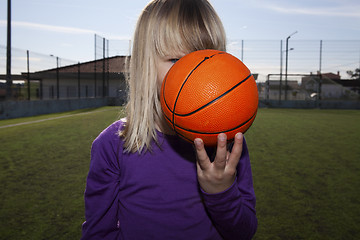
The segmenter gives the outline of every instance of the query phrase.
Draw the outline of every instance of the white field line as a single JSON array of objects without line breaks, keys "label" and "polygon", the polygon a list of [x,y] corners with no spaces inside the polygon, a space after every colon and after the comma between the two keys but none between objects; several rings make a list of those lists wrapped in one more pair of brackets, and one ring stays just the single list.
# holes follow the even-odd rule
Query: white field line
[{"label": "white field line", "polygon": [[37,120],[26,122],[19,123],[13,124],[8,125],[0,126],[0,129],[5,128],[13,127],[22,125],[26,125],[36,123],[52,120],[53,120],[70,117],[76,116],[87,115],[87,114],[103,112],[112,110],[114,109],[105,109],[107,110],[92,111],[83,113],[79,113],[62,116],[49,118]]}]

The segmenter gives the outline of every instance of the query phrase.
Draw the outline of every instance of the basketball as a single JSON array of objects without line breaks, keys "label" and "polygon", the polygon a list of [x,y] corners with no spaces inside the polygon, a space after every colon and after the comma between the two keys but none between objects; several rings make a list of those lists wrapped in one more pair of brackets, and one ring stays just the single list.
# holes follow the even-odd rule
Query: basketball
[{"label": "basketball", "polygon": [[193,142],[195,138],[201,138],[206,146],[216,146],[217,142],[217,135],[224,132],[227,136],[228,140],[232,140],[237,132],[245,133],[252,124],[256,116],[258,107],[258,93],[255,80],[250,71],[239,59],[228,53],[216,50],[199,50],[186,55],[177,61],[169,70],[162,83],[160,95],[160,100],[163,113],[167,122],[177,135],[188,141]]}]

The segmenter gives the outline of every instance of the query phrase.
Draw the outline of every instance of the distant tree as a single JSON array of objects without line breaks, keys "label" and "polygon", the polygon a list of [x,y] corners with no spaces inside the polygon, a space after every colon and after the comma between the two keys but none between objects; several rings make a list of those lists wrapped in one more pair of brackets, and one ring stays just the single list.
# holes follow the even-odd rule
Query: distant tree
[{"label": "distant tree", "polygon": [[356,68],[358,69],[355,69],[355,71],[350,71],[352,70],[347,71],[347,74],[353,79],[360,79],[360,68]]}]

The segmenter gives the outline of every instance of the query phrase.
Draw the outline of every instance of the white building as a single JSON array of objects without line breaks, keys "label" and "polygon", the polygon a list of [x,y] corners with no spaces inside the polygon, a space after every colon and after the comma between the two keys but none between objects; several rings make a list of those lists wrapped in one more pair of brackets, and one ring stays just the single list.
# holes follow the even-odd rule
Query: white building
[{"label": "white building", "polygon": [[33,82],[35,81],[39,82],[38,89],[37,91],[40,99],[46,100],[49,99],[65,99],[82,98],[109,97],[126,98],[126,91],[125,74],[127,74],[125,65],[127,56],[116,56],[108,58],[72,65],[30,73],[22,73],[26,79],[29,78]]}]

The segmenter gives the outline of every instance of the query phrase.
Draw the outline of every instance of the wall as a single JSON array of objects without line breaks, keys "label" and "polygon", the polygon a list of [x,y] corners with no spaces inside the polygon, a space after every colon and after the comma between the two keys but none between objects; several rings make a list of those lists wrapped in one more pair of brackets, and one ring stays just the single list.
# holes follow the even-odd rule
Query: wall
[{"label": "wall", "polygon": [[94,108],[108,105],[108,98],[89,98],[87,99],[77,99],[55,100],[29,101],[4,101],[0,102],[0,119],[9,119],[14,118],[34,116],[44,114],[55,113],[87,108]]},{"label": "wall", "polygon": [[[4,101],[0,102],[0,119],[7,119],[32,116],[53,113],[69,111],[87,108],[94,108],[104,106],[124,105],[126,101],[126,95],[115,98],[95,98],[81,99],[53,100],[31,101]],[[319,102],[315,101],[284,101],[279,102],[278,100],[260,100],[259,104],[259,108],[283,108],[306,109],[314,108],[329,109],[360,109],[360,101],[323,101]]]},{"label": "wall", "polygon": [[319,102],[317,101],[299,101],[301,100],[293,101],[290,100],[286,101],[282,100],[280,103],[278,100],[261,100],[259,103],[259,108],[265,108],[263,107],[274,108],[283,108],[304,109],[318,108],[323,109],[359,109],[360,111],[360,101],[327,101],[323,100]]}]

